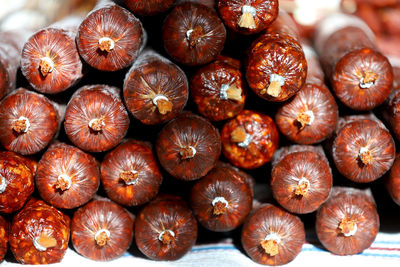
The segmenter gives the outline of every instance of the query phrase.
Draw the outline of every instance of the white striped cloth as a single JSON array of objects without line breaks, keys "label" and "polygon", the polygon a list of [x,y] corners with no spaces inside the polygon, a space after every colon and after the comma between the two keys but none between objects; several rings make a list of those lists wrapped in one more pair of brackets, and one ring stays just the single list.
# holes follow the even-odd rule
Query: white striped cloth
[{"label": "white striped cloth", "polygon": [[[240,267],[263,266],[255,263],[241,251],[237,247],[232,244],[232,240],[228,239],[220,243],[195,246],[190,252],[178,261],[168,262],[161,262],[151,261],[144,258],[135,257],[128,253],[117,259],[110,262],[97,262],[84,258],[69,248],[62,262],[52,266],[63,266],[67,267],[76,266],[93,266],[97,267],[104,266],[114,266],[145,267],[149,266],[160,267],[171,267],[175,266],[194,267],[209,267],[213,266],[222,267]],[[341,267],[349,266],[358,267],[376,266],[381,263],[383,267],[396,266],[400,266],[400,234],[391,234],[379,233],[374,243],[361,254],[350,256],[336,256],[321,248],[316,242],[306,243],[303,245],[302,252],[297,256],[295,260],[284,266],[304,266],[309,267],[313,266],[318,267],[334,266]],[[12,263],[6,261],[1,264],[2,267],[13,266],[20,266],[20,264]]]}]

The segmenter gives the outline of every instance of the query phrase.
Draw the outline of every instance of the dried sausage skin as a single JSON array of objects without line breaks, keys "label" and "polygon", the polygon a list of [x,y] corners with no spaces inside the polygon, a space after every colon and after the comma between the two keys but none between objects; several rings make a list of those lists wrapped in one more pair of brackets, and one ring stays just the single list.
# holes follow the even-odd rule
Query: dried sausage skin
[{"label": "dried sausage skin", "polygon": [[242,77],[240,61],[229,57],[219,56],[216,61],[199,69],[196,74],[192,77],[190,89],[192,98],[196,104],[198,112],[212,121],[218,121],[228,119],[234,117],[243,110],[246,98],[245,84]]},{"label": "dried sausage skin", "polygon": [[338,120],[338,107],[334,98],[330,91],[324,83],[324,75],[314,50],[310,47],[303,44],[303,49],[306,56],[308,66],[307,79],[305,84],[301,90],[292,98],[280,106],[275,116],[276,122],[279,129],[287,138],[293,142],[306,145],[318,143],[329,137],[336,127]]},{"label": "dried sausage skin", "polygon": [[335,254],[340,255],[352,255],[360,253],[371,245],[379,231],[379,218],[375,202],[370,191],[363,191],[355,188],[335,187],[334,188],[328,200],[318,211],[316,217],[316,232],[319,239],[326,249]]},{"label": "dried sausage skin", "polygon": [[165,19],[163,27],[162,34],[165,49],[169,55],[177,61],[183,64],[192,66],[205,64],[210,62],[218,56],[223,48],[226,37],[226,31],[222,22],[214,10],[202,4],[188,2],[184,2],[176,6]]},{"label": "dried sausage skin", "polygon": [[147,38],[146,34],[140,21],[129,11],[115,4],[111,1],[100,1],[98,5],[88,14],[79,27],[76,39],[79,52],[83,59],[91,66],[102,71],[115,71],[120,70],[129,66],[135,61],[146,44]]},{"label": "dried sausage skin", "polygon": [[176,65],[156,52],[147,50],[142,53],[126,75],[124,82],[123,94],[126,105],[135,118],[139,119],[142,123],[151,125],[164,123],[174,118],[179,115],[187,103],[189,91],[188,87],[188,82],[185,73]]},{"label": "dried sausage skin", "polygon": [[255,34],[265,29],[278,17],[279,9],[279,0],[225,0],[223,1],[219,1],[218,6],[218,11],[226,26],[233,30],[242,34]]},{"label": "dried sausage skin", "polygon": [[371,30],[360,20],[352,16],[341,14],[334,14],[322,21],[317,29],[314,40],[316,49],[321,57],[322,65],[327,76],[330,80],[335,94],[345,105],[355,110],[363,111],[372,109],[383,103],[387,98],[391,92],[393,79],[393,70],[387,58],[380,53],[376,47],[375,38]]}]

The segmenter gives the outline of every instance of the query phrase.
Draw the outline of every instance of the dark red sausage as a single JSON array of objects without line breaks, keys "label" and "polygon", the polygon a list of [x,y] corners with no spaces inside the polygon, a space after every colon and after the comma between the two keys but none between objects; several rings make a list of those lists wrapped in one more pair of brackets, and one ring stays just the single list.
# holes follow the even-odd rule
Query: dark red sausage
[{"label": "dark red sausage", "polygon": [[184,2],[189,2],[202,4],[209,7],[213,9],[216,9],[216,1],[218,0],[176,0],[175,3],[177,5]]},{"label": "dark red sausage", "polygon": [[7,252],[8,248],[9,230],[9,224],[1,215],[0,218],[0,263],[4,258],[4,257]]},{"label": "dark red sausage", "polygon": [[42,93],[53,94],[64,91],[78,82],[83,77],[82,68],[82,63],[75,41],[76,31],[82,19],[75,17],[69,17],[46,28],[39,31],[32,35],[24,46],[22,53],[21,64],[21,69],[23,74],[34,89]]},{"label": "dark red sausage", "polygon": [[183,114],[166,125],[160,133],[156,142],[156,150],[158,158],[163,168],[173,176],[179,179],[186,180],[195,180],[200,178],[207,174],[216,164],[221,152],[221,138],[216,128],[207,120],[197,115],[188,112]]},{"label": "dark red sausage", "polygon": [[294,145],[289,147],[285,147],[278,150],[274,156],[273,167],[271,174],[271,189],[274,197],[282,207],[291,212],[301,214],[313,212],[318,209],[321,204],[325,202],[330,193],[332,185],[332,175],[329,163],[321,147],[305,146]]},{"label": "dark red sausage", "polygon": [[360,253],[371,245],[379,231],[379,217],[377,211],[375,202],[370,191],[364,191],[352,188],[340,188],[335,187],[326,203],[318,210],[316,218],[316,231],[318,238],[325,248],[334,254],[343,255],[351,255]]},{"label": "dark red sausage", "polygon": [[30,34],[29,32],[21,31],[4,31],[0,33],[0,95],[0,99],[15,89],[16,85],[17,71],[20,66],[21,54],[21,50],[23,45]]},{"label": "dark red sausage", "polygon": [[[394,75],[393,89],[387,100],[384,103],[382,111],[384,119],[388,122],[388,125],[392,131],[394,137],[398,140],[400,140],[400,64],[398,57],[389,57],[393,67]],[[399,44],[395,43],[393,44],[397,46]]]},{"label": "dark red sausage", "polygon": [[392,167],[388,173],[388,177],[386,179],[386,187],[389,193],[393,200],[396,204],[400,205],[400,154],[397,154],[397,156]]},{"label": "dark red sausage", "polygon": [[281,12],[277,20],[267,29],[266,33],[262,35],[254,41],[248,51],[246,70],[246,77],[249,85],[254,92],[259,96],[270,101],[282,101],[286,100],[295,94],[301,89],[305,82],[307,74],[307,62],[303,51],[298,41],[298,34],[293,20],[285,13]]},{"label": "dark red sausage", "polygon": [[227,26],[233,30],[243,34],[252,34],[257,33],[265,29],[278,17],[279,5],[279,0],[225,0],[223,1],[219,1],[218,6],[218,11],[226,26]]},{"label": "dark red sausage", "polygon": [[31,199],[26,205],[13,219],[9,237],[10,247],[15,257],[20,263],[27,264],[47,264],[61,262],[67,249],[70,236],[70,218],[53,207],[46,204],[41,200]]},{"label": "dark red sausage", "polygon": [[394,91],[393,91],[391,95],[389,96],[388,100],[385,104],[384,109],[385,107],[383,114],[385,119],[389,124],[390,127],[393,132],[393,133],[397,140],[400,140],[400,90],[398,89]]},{"label": "dark red sausage", "polygon": [[193,211],[200,224],[212,231],[224,232],[232,230],[242,224],[251,210],[252,206],[252,189],[246,178],[233,167],[228,164],[220,163],[193,186],[190,197],[190,203]]},{"label": "dark red sausage", "polygon": [[240,68],[241,66],[240,61],[229,57],[219,56],[216,61],[198,70],[196,74],[192,77],[190,89],[192,97],[197,106],[198,111],[204,116],[213,121],[218,121],[234,117],[242,111],[244,107],[246,96],[245,86]]},{"label": "dark red sausage", "polygon": [[257,263],[267,265],[283,265],[290,262],[295,259],[300,252],[305,241],[305,230],[302,221],[296,216],[291,214],[280,208],[270,204],[263,204],[249,215],[243,227],[241,238],[241,242],[244,249],[251,259]]},{"label": "dark red sausage", "polygon": [[124,0],[125,5],[135,14],[139,15],[148,16],[152,16],[166,11],[170,8],[172,7],[176,0]]},{"label": "dark red sausage", "polygon": [[77,252],[87,258],[98,261],[109,261],[120,257],[129,247],[132,241],[133,237],[134,216],[117,204],[105,198],[97,198],[77,210],[74,214],[71,226],[71,237],[73,245]]},{"label": "dark red sausage", "polygon": [[127,74],[124,81],[124,86],[123,90],[125,102],[129,110],[135,118],[139,119],[143,124],[159,124],[170,120],[176,117],[183,109],[187,102],[189,92],[187,79],[185,73],[176,65],[154,51],[148,50],[140,55]]},{"label": "dark red sausage", "polygon": [[377,51],[374,35],[370,29],[359,19],[349,15],[339,14],[335,14],[322,21],[316,31],[315,38],[315,47],[321,58],[322,65],[327,76],[330,80],[335,94],[346,106],[356,110],[370,110],[383,103],[389,95],[391,91],[393,79],[393,73],[392,68],[387,58]]},{"label": "dark red sausage", "polygon": [[36,172],[37,164],[35,161],[23,157],[13,152],[0,152],[0,212],[9,213],[19,210],[25,203],[34,191],[34,177]]},{"label": "dark red sausage", "polygon": [[146,143],[130,139],[124,142],[106,155],[101,165],[101,178],[102,184],[109,198],[122,205],[131,206],[141,205],[153,199],[157,194],[163,178],[158,166],[155,156],[150,145]]},{"label": "dark red sausage", "polygon": [[0,143],[7,149],[25,155],[32,155],[42,150],[54,139],[61,124],[63,116],[63,111],[59,106],[42,95],[22,88],[19,88],[11,93],[0,102],[0,135]]},{"label": "dark red sausage", "polygon": [[312,144],[321,142],[329,136],[335,129],[338,119],[338,107],[334,98],[324,83],[324,75],[315,53],[309,45],[302,45],[306,56],[308,67],[307,79],[305,84],[301,90],[291,99],[281,105],[275,117],[278,128],[287,138],[293,142],[301,144]]},{"label": "dark red sausage", "polygon": [[69,102],[66,109],[64,125],[66,134],[71,141],[77,146],[85,151],[94,152],[99,152],[108,150],[114,147],[120,143],[127,132],[129,125],[129,117],[120,96],[120,89],[111,86],[103,85],[85,85],[74,93]]},{"label": "dark red sausage", "polygon": [[38,191],[43,200],[58,208],[69,209],[78,207],[89,201],[95,195],[100,183],[100,174],[99,165],[95,158],[75,147],[62,143],[55,143],[46,151],[39,162],[35,180]]},{"label": "dark red sausage", "polygon": [[149,258],[155,260],[177,260],[186,254],[196,242],[198,228],[196,220],[191,211],[182,198],[170,195],[162,195],[146,205],[140,212],[135,223],[135,235],[136,243],[140,251]]},{"label": "dark red sausage", "polygon": [[336,131],[332,149],[333,160],[340,173],[352,181],[365,183],[373,181],[379,178],[389,170],[393,163],[395,158],[395,144],[391,135],[382,122],[372,115],[357,115],[340,118],[339,125]]},{"label": "dark red sausage", "polygon": [[103,71],[116,71],[130,66],[136,59],[145,45],[147,37],[141,23],[132,13],[109,0],[104,1],[100,1],[98,5],[88,14],[79,27],[76,39],[79,52],[82,57],[90,66]]},{"label": "dark red sausage", "polygon": [[273,120],[268,116],[255,111],[243,110],[237,117],[227,122],[223,127],[221,131],[221,136],[223,152],[224,156],[228,158],[232,164],[240,168],[251,169],[257,168],[270,161],[275,151],[278,147],[279,141],[279,133]]},{"label": "dark red sausage", "polygon": [[208,63],[215,59],[220,53],[224,45],[226,37],[226,31],[223,24],[214,10],[204,5],[195,3],[186,2],[178,5],[172,10],[165,20],[163,26],[162,35],[165,49],[170,56],[180,63],[187,65],[200,65]]}]

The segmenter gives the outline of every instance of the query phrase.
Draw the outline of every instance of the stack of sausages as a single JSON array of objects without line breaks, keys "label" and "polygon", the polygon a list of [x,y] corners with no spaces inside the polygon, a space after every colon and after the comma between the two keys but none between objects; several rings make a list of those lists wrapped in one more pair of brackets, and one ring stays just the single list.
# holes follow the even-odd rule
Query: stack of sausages
[{"label": "stack of sausages", "polygon": [[[142,254],[153,260],[178,260],[195,246],[200,225],[209,232],[241,233],[241,244],[248,256],[259,264],[282,265],[294,260],[301,250],[310,227],[315,229],[320,242],[330,252],[341,256],[360,253],[371,245],[379,231],[379,209],[372,193],[375,180],[386,178],[387,190],[380,193],[392,196],[395,203],[400,203],[400,158],[396,156],[396,145],[400,139],[400,69],[380,51],[373,31],[360,18],[342,13],[332,14],[319,23],[311,40],[301,37],[292,18],[279,8],[278,0],[163,1],[159,0],[101,0],[86,17],[70,16],[29,35],[24,32],[0,32],[0,143],[4,149],[0,153],[0,260],[9,246],[16,260],[25,264],[48,264],[62,261],[69,243],[83,256],[98,261],[108,261],[119,257],[135,242]],[[304,214],[316,213],[314,222],[303,222]],[[257,190],[260,185],[268,185],[271,193]]]}]

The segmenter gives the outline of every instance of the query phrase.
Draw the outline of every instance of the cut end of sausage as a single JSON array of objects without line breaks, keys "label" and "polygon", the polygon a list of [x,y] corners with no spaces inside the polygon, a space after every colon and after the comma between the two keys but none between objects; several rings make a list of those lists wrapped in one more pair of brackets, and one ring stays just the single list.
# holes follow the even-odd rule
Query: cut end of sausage
[{"label": "cut end of sausage", "polygon": [[340,223],[339,226],[339,228],[342,234],[347,237],[354,236],[357,231],[357,225],[355,220],[352,220],[347,218],[343,218]]},{"label": "cut end of sausage", "polygon": [[213,209],[213,214],[218,216],[219,215],[225,214],[227,210],[228,205],[228,201],[223,197],[217,197],[212,200]]},{"label": "cut end of sausage", "polygon": [[182,161],[183,160],[193,158],[196,154],[197,151],[196,150],[193,146],[188,146],[181,148],[180,153]]},{"label": "cut end of sausage", "polygon": [[72,181],[71,182],[71,177],[65,174],[60,174],[62,175],[59,175],[55,184],[55,188],[60,190],[63,191],[67,190],[71,187]]},{"label": "cut end of sausage", "polygon": [[263,89],[262,93],[264,91],[264,95],[266,93],[271,96],[274,97],[278,97],[282,91],[280,83],[277,81],[272,81],[269,86],[267,90],[265,92]]},{"label": "cut end of sausage", "polygon": [[297,186],[295,190],[295,194],[298,196],[302,196],[306,195],[310,187],[310,183],[308,179],[304,177],[302,177],[299,181]]},{"label": "cut end of sausage", "polygon": [[45,77],[54,70],[54,65],[55,65],[52,59],[48,57],[42,57],[40,60],[39,67],[41,74]]},{"label": "cut end of sausage", "polygon": [[12,130],[19,134],[25,133],[28,132],[28,131],[30,127],[30,123],[29,119],[23,116],[22,116],[15,120],[14,121],[12,126]]},{"label": "cut end of sausage", "polygon": [[369,165],[372,164],[373,160],[373,156],[371,151],[367,148],[365,147],[361,147],[359,151],[359,158],[361,162],[365,165]]},{"label": "cut end of sausage", "polygon": [[303,130],[305,126],[310,126],[313,122],[315,118],[314,114],[311,110],[307,110],[309,111],[302,112],[297,116],[296,120],[298,123],[300,127],[300,130]]},{"label": "cut end of sausage", "polygon": [[378,79],[378,75],[374,73],[368,72],[360,79],[360,84],[359,82],[360,88],[364,89],[368,89],[369,88],[373,85],[374,85],[375,81]]},{"label": "cut end of sausage", "polygon": [[234,84],[230,85],[226,84],[223,84],[221,87],[220,94],[221,98],[225,100],[227,99],[237,101],[241,101],[242,97],[242,90],[239,88]]},{"label": "cut end of sausage", "polygon": [[156,105],[160,114],[163,115],[167,114],[167,113],[172,111],[173,107],[173,105],[171,101],[166,97],[163,95],[157,95],[153,98],[153,102],[155,106]]},{"label": "cut end of sausage", "polygon": [[90,129],[96,132],[98,132],[102,131],[105,125],[104,119],[100,118],[95,118],[90,121],[88,125]]},{"label": "cut end of sausage", "polygon": [[94,238],[96,242],[97,245],[101,247],[105,246],[111,239],[110,238],[111,235],[109,230],[105,229],[100,229],[102,230],[97,231]]},{"label": "cut end of sausage", "polygon": [[165,230],[160,233],[158,238],[164,245],[168,245],[169,244],[174,240],[175,240],[175,233],[173,231],[169,230]]},{"label": "cut end of sausage", "polygon": [[265,238],[261,243],[261,247],[264,249],[265,253],[266,253],[272,257],[277,255],[279,252],[279,244],[281,240],[280,234],[279,236],[277,233],[273,233],[268,234]]},{"label": "cut end of sausage", "polygon": [[250,29],[254,29],[256,28],[256,24],[254,18],[256,15],[256,10],[254,7],[245,5],[245,6],[242,7],[242,14],[238,22],[238,26],[242,28]]},{"label": "cut end of sausage", "polygon": [[49,236],[45,234],[43,234],[39,236],[34,238],[33,241],[34,246],[37,250],[41,251],[45,251],[49,248],[52,248],[56,246],[57,244],[57,240],[53,237]]},{"label": "cut end of sausage", "polygon": [[247,134],[246,130],[242,127],[237,127],[236,129],[232,131],[231,136],[231,141],[236,143],[240,143],[245,141],[247,136]]},{"label": "cut end of sausage", "polygon": [[134,184],[136,181],[138,177],[138,171],[132,170],[134,171],[124,171],[120,173],[119,178],[125,182],[125,184],[130,185]]},{"label": "cut end of sausage", "polygon": [[109,53],[110,52],[114,49],[115,45],[115,41],[112,39],[108,37],[103,37],[99,39],[99,41],[98,46],[100,50],[104,52],[105,51]]},{"label": "cut end of sausage", "polygon": [[186,32],[186,36],[189,42],[190,47],[193,48],[199,43],[201,39],[204,35],[204,29],[199,25],[198,25],[191,29]]}]

